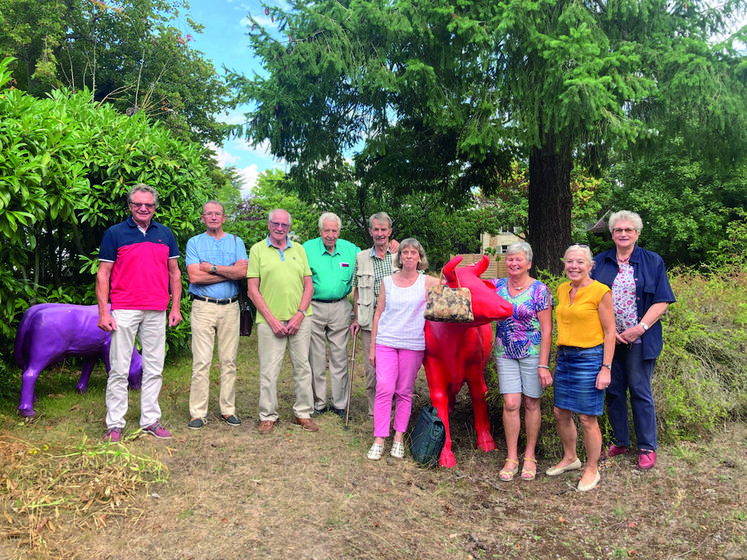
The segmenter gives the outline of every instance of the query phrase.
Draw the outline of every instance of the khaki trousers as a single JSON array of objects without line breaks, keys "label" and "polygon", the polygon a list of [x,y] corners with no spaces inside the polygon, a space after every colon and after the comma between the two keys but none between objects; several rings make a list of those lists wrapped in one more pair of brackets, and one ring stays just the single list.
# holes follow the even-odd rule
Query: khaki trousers
[{"label": "khaki trousers", "polygon": [[372,339],[372,330],[360,329],[361,341],[361,348],[364,353],[365,374],[366,384],[366,392],[368,404],[368,416],[373,417],[374,415],[376,391],[376,369],[371,363],[369,358],[371,345],[376,343]]},{"label": "khaki trousers", "polygon": [[277,384],[286,348],[288,346],[290,359],[293,371],[295,394],[295,402],[293,406],[294,415],[299,418],[310,418],[313,411],[313,394],[311,369],[309,363],[309,351],[311,324],[308,318],[303,320],[300,329],[295,335],[283,337],[276,337],[270,327],[265,323],[257,324],[258,342],[258,351],[260,366],[260,384],[259,417],[260,421],[276,421],[278,417]]},{"label": "khaki trousers", "polygon": [[312,372],[312,382],[315,409],[322,410],[326,406],[327,380],[326,372],[327,368],[327,341],[329,345],[329,372],[331,391],[331,406],[341,410],[347,408],[348,380],[348,360],[347,349],[352,307],[346,297],[339,301],[330,303],[311,300],[313,313],[308,319],[311,323],[310,352],[309,359]]},{"label": "khaki trousers", "polygon": [[225,416],[235,414],[235,384],[237,376],[236,358],[239,344],[239,302],[222,305],[194,299],[192,306],[191,318],[193,364],[189,406],[191,418],[206,418],[208,411],[210,372],[213,357],[214,344],[217,337],[220,371],[220,391],[219,404],[221,414]]}]

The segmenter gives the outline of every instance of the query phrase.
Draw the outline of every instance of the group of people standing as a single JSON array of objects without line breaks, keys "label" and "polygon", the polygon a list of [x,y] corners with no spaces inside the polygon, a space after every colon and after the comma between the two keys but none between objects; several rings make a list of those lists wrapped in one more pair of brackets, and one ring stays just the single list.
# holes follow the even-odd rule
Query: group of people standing
[{"label": "group of people standing", "polygon": [[[657,443],[656,418],[651,383],[654,367],[663,345],[660,319],[669,304],[675,301],[662,259],[656,253],[637,247],[637,241],[644,226],[640,216],[634,212],[620,211],[609,216],[608,225],[615,247],[594,257],[587,245],[571,245],[564,254],[564,267],[568,281],[558,286],[556,294],[557,356],[554,375],[549,374],[553,300],[546,285],[528,276],[533,253],[527,243],[515,243],[508,248],[506,259],[508,278],[494,281],[497,293],[514,305],[514,315],[497,325],[496,354],[499,382],[504,404],[503,416],[508,455],[498,477],[504,481],[513,480],[519,465],[517,445],[520,428],[520,407],[523,401],[526,435],[526,445],[521,478],[533,480],[536,474],[535,448],[540,428],[539,400],[544,389],[554,383],[554,413],[563,450],[562,460],[545,471],[549,477],[584,468],[577,490],[586,491],[595,488],[600,479],[598,466],[603,444],[597,418],[604,413],[605,400],[614,440],[607,448],[607,457],[624,454],[629,450],[628,401],[629,394],[639,455],[638,469],[647,470],[655,466]],[[578,414],[584,437],[586,461],[584,466],[577,454],[577,433],[572,414]]]},{"label": "group of people standing", "polygon": [[[247,250],[241,238],[222,230],[227,217],[222,204],[212,200],[203,206],[201,220],[207,231],[188,240],[186,258],[190,301],[193,362],[188,429],[201,429],[207,422],[211,364],[216,340],[220,370],[220,419],[230,427],[242,424],[235,410],[236,355],[239,347],[239,280],[247,277],[247,294],[257,309],[258,354],[260,366],[259,433],[271,433],[278,419],[277,383],[286,347],[292,364],[295,393],[293,423],[312,433],[319,429],[313,418],[328,411],[344,417],[347,406],[349,385],[347,350],[350,333],[360,332],[366,355],[371,344],[374,311],[382,280],[394,271],[392,256],[399,244],[390,240],[393,225],[386,212],[372,215],[368,225],[375,247],[363,251],[339,237],[342,221],[333,213],[323,213],[319,220],[319,237],[302,244],[290,240],[291,216],[285,209],[271,210],[267,220],[268,236]],[[174,327],[180,322],[181,276],[177,262],[179,251],[171,230],[152,219],[159,202],[157,190],[140,183],[128,193],[129,219],[106,230],[102,241],[96,287],[100,328],[112,333],[112,366],[107,385],[106,441],[118,442],[122,439],[128,405],[127,380],[129,357],[137,336],[144,352],[140,426],[143,431],[163,439],[172,435],[162,424],[158,397],[161,388],[165,349],[166,310],[171,302],[167,325]],[[370,364],[365,367],[369,413],[373,417],[376,392],[376,370]],[[331,400],[327,405],[327,345],[329,349]],[[355,304],[353,316],[348,298],[352,290]]]},{"label": "group of people standing", "polygon": [[[366,457],[379,460],[390,432],[394,404],[394,440],[389,454],[397,458],[404,456],[404,438],[410,418],[413,386],[425,352],[424,317],[427,290],[439,280],[424,273],[429,263],[418,240],[391,241],[392,221],[384,211],[368,218],[373,247],[363,250],[340,238],[341,221],[334,213],[324,213],[319,219],[319,237],[302,244],[290,241],[291,215],[281,208],[271,211],[268,218],[268,235],[247,252],[242,239],[223,230],[226,217],[222,204],[213,200],[204,205],[201,219],[207,231],[188,240],[186,256],[191,312],[193,365],[188,428],[199,429],[207,422],[210,368],[216,338],[220,365],[220,419],[231,427],[242,424],[235,410],[236,357],[239,339],[239,280],[247,277],[247,294],[257,308],[257,330],[260,370],[259,433],[271,433],[278,419],[277,383],[286,347],[292,364],[295,392],[293,423],[308,431],[319,431],[314,417],[329,411],[343,417],[349,402],[348,339],[360,332],[364,356],[368,413],[374,423],[374,441]],[[545,472],[551,477],[584,467],[577,489],[588,491],[598,485],[602,438],[597,420],[606,405],[614,439],[606,451],[609,457],[627,453],[630,445],[627,402],[629,393],[639,457],[638,467],[646,471],[656,464],[657,434],[651,377],[663,344],[660,318],[674,298],[661,257],[636,245],[643,226],[639,214],[621,210],[607,220],[615,247],[594,257],[587,245],[571,245],[563,255],[567,281],[558,287],[555,306],[548,286],[529,276],[533,255],[528,243],[513,243],[506,252],[507,278],[492,280],[497,294],[513,305],[513,316],[497,324],[495,351],[508,456],[498,478],[510,482],[519,471],[518,444],[523,404],[526,442],[520,478],[532,481],[537,475],[535,450],[541,423],[540,400],[545,389],[554,384],[554,411],[564,457]],[[128,195],[131,217],[107,230],[102,241],[96,286],[100,328],[112,333],[111,365],[106,394],[106,441],[120,441],[125,424],[129,362],[136,336],[141,341],[143,360],[140,427],[160,439],[172,436],[161,423],[159,403],[165,348],[165,327],[180,323],[181,278],[176,259],[180,255],[171,230],[152,220],[159,198],[154,188],[140,183]],[[586,467],[577,456],[577,433],[572,414],[578,414],[584,437]],[[554,306],[557,326],[557,355],[554,373],[550,368]],[[330,369],[331,400],[327,403],[326,368]],[[352,314],[348,295],[353,292]]]}]

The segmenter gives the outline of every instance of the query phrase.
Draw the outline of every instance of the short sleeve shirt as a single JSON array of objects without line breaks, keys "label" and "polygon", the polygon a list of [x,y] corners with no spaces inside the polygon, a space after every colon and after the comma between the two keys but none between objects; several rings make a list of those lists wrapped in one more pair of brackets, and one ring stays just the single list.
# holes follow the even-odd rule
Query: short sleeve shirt
[{"label": "short sleeve shirt", "polygon": [[539,354],[541,335],[537,313],[552,308],[554,302],[547,286],[538,280],[534,280],[530,286],[515,297],[510,296],[506,278],[489,280],[496,288],[496,293],[514,307],[512,316],[503,321],[498,321],[496,329],[496,355],[503,358],[520,359]]},{"label": "short sleeve shirt", "polygon": [[170,301],[168,261],[179,256],[179,251],[173,234],[169,228],[153,220],[144,233],[130,216],[126,221],[115,225],[106,230],[102,239],[99,255],[100,262],[113,262],[113,266],[110,281],[110,298],[112,310],[166,310]]},{"label": "short sleeve shirt", "polygon": [[604,333],[599,315],[599,305],[603,296],[610,291],[609,287],[594,280],[590,285],[579,289],[576,294],[573,303],[570,302],[570,294],[571,286],[570,282],[566,282],[557,287],[556,321],[558,334],[557,339],[557,346],[572,346],[586,348],[591,348],[604,343]]},{"label": "short sleeve shirt", "polygon": [[314,287],[314,294],[313,299],[317,301],[336,301],[348,295],[352,288],[352,282],[356,256],[359,251],[358,247],[346,240],[338,239],[333,254],[328,251],[324,245],[322,238],[318,237],[303,244],[312,274],[312,279]]},{"label": "short sleeve shirt", "polygon": [[[251,246],[247,274],[248,278],[259,278],[259,291],[273,316],[282,321],[290,320],[298,311],[303,293],[304,276],[311,276],[311,272],[303,246],[299,243],[292,243],[288,240],[286,247],[281,250],[271,245],[269,237]],[[257,323],[266,323],[265,318],[258,312],[257,317]],[[307,315],[311,315],[311,306],[307,311]]]},{"label": "short sleeve shirt", "polygon": [[[197,264],[205,262],[221,266],[231,266],[241,259],[248,260],[244,243],[239,237],[227,233],[219,239],[209,236],[206,232],[191,238],[187,243],[186,256],[186,265]],[[231,298],[239,294],[238,282],[232,280],[227,280],[213,284],[198,284],[190,283],[189,292],[195,295],[218,299]]]}]

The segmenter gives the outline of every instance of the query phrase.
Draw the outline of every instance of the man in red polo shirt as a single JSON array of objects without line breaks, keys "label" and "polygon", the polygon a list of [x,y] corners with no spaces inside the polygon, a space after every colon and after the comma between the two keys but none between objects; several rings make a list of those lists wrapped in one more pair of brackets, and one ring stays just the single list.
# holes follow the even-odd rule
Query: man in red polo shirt
[{"label": "man in red polo shirt", "polygon": [[[165,355],[166,310],[171,300],[168,324],[172,327],[181,322],[180,304],[182,285],[177,260],[179,253],[175,238],[169,228],[152,220],[158,201],[156,189],[139,183],[128,193],[128,203],[131,213],[127,220],[108,229],[104,234],[99,254],[99,267],[96,283],[96,292],[99,311],[98,327],[111,333],[110,361],[111,367],[107,383],[106,400],[107,409],[105,441],[116,442],[121,441],[128,404],[128,375],[133,346],[137,335],[142,347],[143,364],[140,425],[143,431],[159,438],[170,438],[172,434],[161,425],[161,413],[158,399],[162,383],[162,373]],[[111,298],[111,311],[108,305]]]}]

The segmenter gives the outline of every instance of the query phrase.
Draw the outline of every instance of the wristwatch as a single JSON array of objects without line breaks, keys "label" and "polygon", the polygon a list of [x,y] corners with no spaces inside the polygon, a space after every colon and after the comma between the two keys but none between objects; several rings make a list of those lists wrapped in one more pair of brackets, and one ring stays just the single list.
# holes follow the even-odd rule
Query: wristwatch
[{"label": "wristwatch", "polygon": [[210,274],[216,274],[217,272],[217,265],[213,264],[210,269]]},{"label": "wristwatch", "polygon": [[299,308],[298,311],[298,312],[302,313],[302,314],[305,318],[307,315],[307,311],[305,311]]}]

